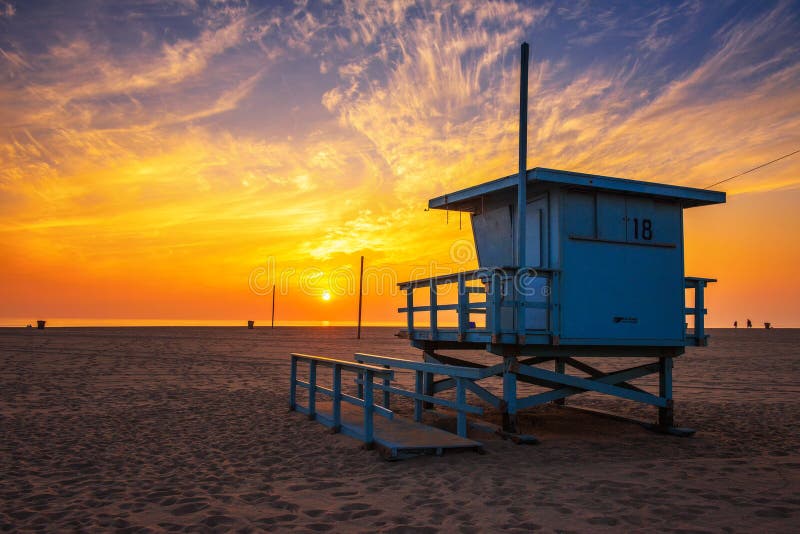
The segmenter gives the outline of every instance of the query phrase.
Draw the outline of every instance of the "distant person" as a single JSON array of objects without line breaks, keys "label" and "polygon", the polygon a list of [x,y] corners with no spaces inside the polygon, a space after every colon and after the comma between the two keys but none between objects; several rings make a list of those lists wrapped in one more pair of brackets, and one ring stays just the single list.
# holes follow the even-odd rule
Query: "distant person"
[{"label": "distant person", "polygon": [[734,321],[733,326],[736,330],[738,327],[738,321]]},{"label": "distant person", "polygon": [[752,328],[752,323],[750,319],[747,319],[747,328]]},{"label": "distant person", "polygon": [[770,322],[766,322],[764,323],[765,329],[771,329],[771,324]]}]

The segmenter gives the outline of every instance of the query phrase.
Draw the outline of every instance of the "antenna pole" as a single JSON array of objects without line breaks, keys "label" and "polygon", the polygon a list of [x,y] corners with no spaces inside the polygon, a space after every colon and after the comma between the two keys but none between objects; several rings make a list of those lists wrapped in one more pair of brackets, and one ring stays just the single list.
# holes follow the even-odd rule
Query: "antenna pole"
[{"label": "antenna pole", "polygon": [[358,314],[357,339],[361,339],[361,330],[362,308],[363,286],[364,257],[362,254],[361,259],[360,267],[359,290]]},{"label": "antenna pole", "polygon": [[525,264],[526,222],[527,193],[526,189],[527,181],[527,124],[528,92],[528,76],[529,46],[527,42],[523,42],[521,48],[520,106],[519,115],[519,159],[517,221],[517,266],[521,268]]},{"label": "antenna pole", "polygon": [[275,285],[274,283],[272,290],[272,309],[271,328],[274,329],[275,313]]}]

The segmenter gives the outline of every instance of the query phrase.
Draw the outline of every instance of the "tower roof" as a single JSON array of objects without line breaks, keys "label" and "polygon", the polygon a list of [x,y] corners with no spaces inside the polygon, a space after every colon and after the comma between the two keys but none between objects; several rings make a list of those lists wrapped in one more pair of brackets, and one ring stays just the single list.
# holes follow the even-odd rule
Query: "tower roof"
[{"label": "tower roof", "polygon": [[[679,201],[684,208],[721,203],[726,202],[726,194],[722,192],[659,183],[634,180],[537,167],[527,170],[527,182],[531,185],[538,183],[558,184],[577,188],[629,194]],[[485,196],[494,195],[517,187],[518,175],[514,174],[441,196],[429,200],[429,208],[459,211],[474,211],[475,200]]]}]

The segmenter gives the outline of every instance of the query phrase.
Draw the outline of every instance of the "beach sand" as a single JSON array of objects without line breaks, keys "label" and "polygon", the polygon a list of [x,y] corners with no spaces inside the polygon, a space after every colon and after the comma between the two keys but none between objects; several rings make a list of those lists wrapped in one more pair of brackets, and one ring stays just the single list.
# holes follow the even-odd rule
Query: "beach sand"
[{"label": "beach sand", "polygon": [[[797,532],[800,513],[800,330],[713,330],[710,348],[688,350],[675,367],[676,424],[698,429],[693,438],[658,435],[633,424],[548,407],[520,414],[522,429],[542,439],[539,445],[522,445],[483,435],[486,453],[458,452],[388,463],[347,436],[330,434],[325,427],[287,410],[290,351],[350,359],[355,351],[418,359],[421,354],[393,335],[395,329],[367,328],[360,342],[352,328],[255,328],[150,328],[0,329],[0,529],[63,531],[210,531],[463,532],[520,531],[680,531]],[[577,396],[568,402],[653,420],[654,410],[598,396]],[[397,401],[397,412],[410,415],[411,403]]]}]

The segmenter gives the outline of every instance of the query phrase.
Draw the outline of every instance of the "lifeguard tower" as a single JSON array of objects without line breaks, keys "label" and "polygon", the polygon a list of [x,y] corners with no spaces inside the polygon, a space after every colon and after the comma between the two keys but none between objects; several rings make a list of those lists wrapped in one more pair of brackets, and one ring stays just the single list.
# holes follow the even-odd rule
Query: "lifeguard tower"
[{"label": "lifeguard tower", "polygon": [[[479,269],[399,283],[405,293],[407,326],[402,335],[423,352],[424,362],[357,353],[353,362],[293,353],[290,382],[290,407],[328,426],[389,450],[392,458],[412,451],[482,446],[467,437],[468,414],[481,415],[485,408],[468,403],[467,392],[503,413],[501,434],[530,443],[536,438],[518,435],[517,411],[547,403],[564,404],[567,397],[591,391],[657,407],[657,422],[647,428],[678,435],[690,435],[694,431],[673,426],[672,363],[689,346],[706,346],[704,290],[713,279],[684,276],[683,209],[726,202],[722,192],[543,168],[527,169],[527,79],[528,45],[523,43],[520,100],[519,173],[431,199],[428,208],[463,212],[470,215]],[[457,436],[421,424],[424,410],[439,405],[456,412]],[[390,408],[390,394],[403,396],[414,400],[414,423],[405,427]],[[497,356],[497,363],[477,362],[439,352],[478,349]],[[395,381],[394,370],[414,371],[414,391],[401,388]],[[342,371],[357,374],[358,394],[343,393]],[[657,373],[658,392],[649,392],[630,381]],[[332,368],[332,388],[317,384],[317,368]],[[622,369],[607,370],[620,356],[644,359]],[[484,380],[502,377],[502,392],[486,386]],[[301,406],[296,395],[299,387],[308,391],[308,403]],[[308,365],[308,381],[298,377],[299,364]],[[332,399],[330,405],[316,403],[317,393]],[[606,357],[604,370],[587,362]],[[380,428],[373,421],[375,414],[383,416]],[[363,410],[361,415],[346,411],[354,406]],[[454,389],[452,399],[439,394]],[[383,392],[380,405],[373,392]],[[518,388],[519,382],[539,387]],[[694,322],[688,329],[687,316]]]},{"label": "lifeguard tower", "polygon": [[[431,199],[428,208],[464,212],[470,216],[479,266],[477,270],[400,283],[407,296],[407,305],[399,310],[407,315],[407,329],[401,333],[423,352],[426,362],[480,368],[484,377],[503,376],[503,393],[500,398],[472,381],[468,389],[503,412],[505,430],[516,431],[516,411],[589,391],[598,392],[658,407],[657,429],[680,434],[673,421],[672,376],[673,359],[684,353],[685,345],[706,346],[708,338],[704,329],[704,288],[715,279],[684,276],[683,209],[726,202],[722,192],[543,168],[526,169],[527,45],[523,45],[520,126],[520,168],[519,173]],[[653,358],[651,363],[604,373],[584,359],[622,356]],[[502,358],[502,364],[487,366],[437,353],[441,350],[470,350],[483,349]],[[632,385],[629,381],[655,372],[660,376],[657,395]],[[550,389],[518,399],[517,380]],[[423,388],[430,396],[451,386],[452,381],[434,381],[430,375]],[[440,304],[443,286],[456,284],[457,302]],[[444,328],[440,315],[455,310],[458,326]],[[686,315],[693,317],[693,331],[687,329]],[[686,307],[687,289],[695,303]],[[414,317],[426,314],[421,327]],[[567,373],[567,368],[579,371],[583,376]]]}]

